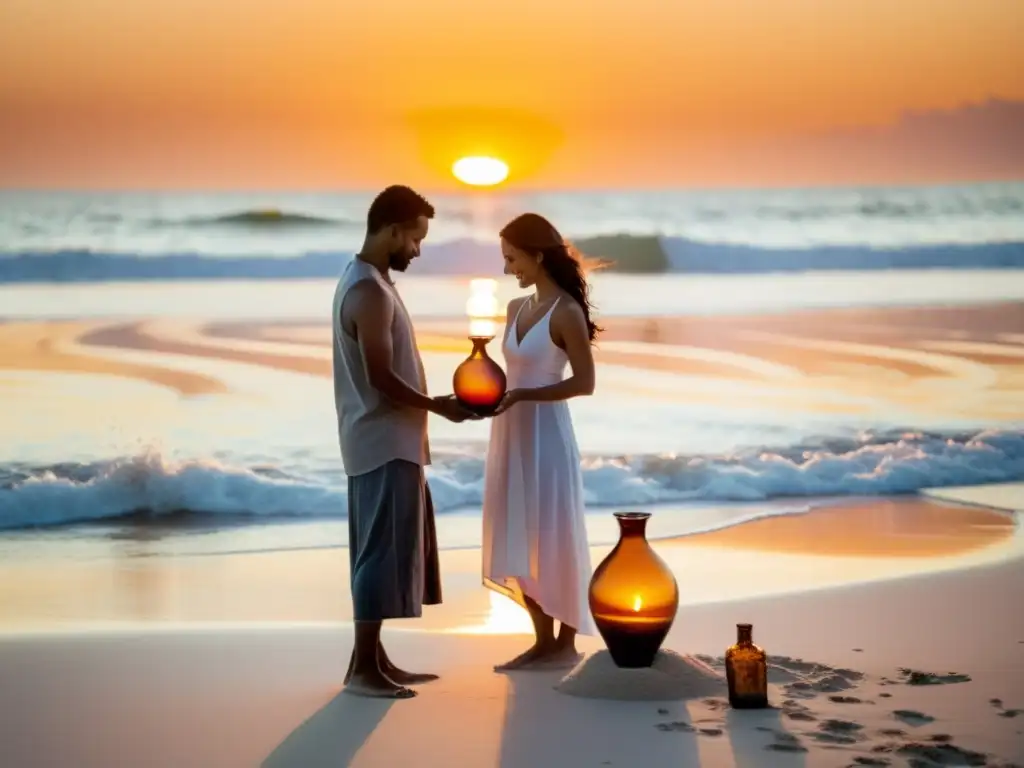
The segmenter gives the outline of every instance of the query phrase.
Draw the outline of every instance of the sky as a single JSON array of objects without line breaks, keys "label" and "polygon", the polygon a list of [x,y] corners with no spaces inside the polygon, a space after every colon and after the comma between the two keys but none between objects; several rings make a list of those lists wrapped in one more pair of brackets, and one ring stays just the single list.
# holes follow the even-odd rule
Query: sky
[{"label": "sky", "polygon": [[[953,110],[991,98],[1024,102],[1024,3],[1019,0],[717,0],[713,3],[653,0],[523,0],[502,4],[463,0],[218,0],[5,0],[0,5],[0,186],[48,188],[369,188],[394,179],[435,188],[449,185],[451,163],[461,154],[498,154],[511,165],[510,183],[545,188],[771,184],[805,180],[840,183],[856,169],[798,148],[833,131],[871,130],[897,123],[907,111]],[[941,157],[911,171],[895,161],[888,173],[935,178],[973,171],[944,169]]]}]

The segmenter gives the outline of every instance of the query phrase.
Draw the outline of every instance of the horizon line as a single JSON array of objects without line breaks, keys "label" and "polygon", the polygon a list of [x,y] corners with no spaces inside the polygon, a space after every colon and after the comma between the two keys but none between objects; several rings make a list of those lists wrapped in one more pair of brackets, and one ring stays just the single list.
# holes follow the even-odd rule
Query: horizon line
[{"label": "horizon line", "polygon": [[[868,190],[1015,186],[1024,184],[1024,174],[1018,177],[1006,178],[982,177],[974,180],[877,182],[873,183],[815,182],[796,184],[775,183],[745,184],[729,183],[681,184],[566,186],[537,187],[509,185],[498,188],[479,188],[407,184],[418,191],[436,195],[480,198],[525,195],[624,194],[677,192],[694,193],[730,191],[734,192],[807,191],[820,191],[824,189],[859,191]],[[390,184],[402,184],[402,180],[391,180],[372,187],[345,187],[288,185],[260,187],[227,186],[209,187],[170,186],[166,187],[104,186],[89,187],[71,186],[6,186],[0,183],[0,194],[60,194],[83,195],[103,194],[214,195],[259,194],[374,195]]]}]

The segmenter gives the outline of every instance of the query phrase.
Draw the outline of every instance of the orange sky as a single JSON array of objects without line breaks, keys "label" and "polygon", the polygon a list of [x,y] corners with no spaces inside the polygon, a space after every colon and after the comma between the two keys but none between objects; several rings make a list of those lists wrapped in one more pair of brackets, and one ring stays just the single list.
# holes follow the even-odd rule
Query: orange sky
[{"label": "orange sky", "polygon": [[46,187],[372,187],[397,178],[430,187],[444,184],[451,155],[487,148],[506,155],[519,183],[547,187],[759,182],[755,168],[748,180],[728,156],[774,138],[893,121],[906,109],[949,108],[990,97],[1024,100],[1024,3],[1019,0],[641,0],[521,0],[501,4],[475,0],[218,0],[5,0],[0,5],[0,185]]}]

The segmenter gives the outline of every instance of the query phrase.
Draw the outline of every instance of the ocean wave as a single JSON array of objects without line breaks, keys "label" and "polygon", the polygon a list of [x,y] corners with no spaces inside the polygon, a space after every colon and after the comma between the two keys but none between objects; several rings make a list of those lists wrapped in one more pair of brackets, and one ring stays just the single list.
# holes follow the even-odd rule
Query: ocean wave
[{"label": "ocean wave", "polygon": [[[877,496],[912,493],[926,488],[1024,480],[1024,431],[987,430],[952,434],[912,432],[865,433],[857,437],[807,442],[781,449],[754,449],[726,455],[690,456],[659,455],[586,457],[582,465],[587,505],[594,507],[623,507],[694,501],[748,502],[797,497]],[[10,530],[103,521],[132,516],[159,519],[183,515],[202,515],[226,521],[345,518],[347,496],[343,474],[303,473],[270,466],[234,466],[208,459],[173,461],[152,453],[106,461],[61,463],[44,466],[8,465],[0,467],[0,529]],[[483,460],[477,455],[439,453],[428,472],[437,513],[480,506],[483,492]]]},{"label": "ocean wave", "polygon": [[362,226],[362,222],[320,216],[271,208],[250,209],[219,215],[187,217],[182,219],[170,219],[158,218],[150,220],[150,226],[167,227],[247,227],[258,228],[262,231],[275,228],[328,227],[339,227]]},{"label": "ocean wave", "polygon": [[[612,271],[627,273],[747,274],[816,271],[867,271],[897,269],[1024,269],[1024,242],[934,245],[893,248],[842,246],[785,249],[701,242],[683,238],[628,235],[621,234],[577,239],[573,243],[586,255],[607,260]],[[353,251],[311,252],[293,256],[250,255],[214,256],[197,253],[172,253],[157,255],[80,250],[26,251],[0,256],[0,283],[46,283],[220,279],[308,279],[337,277]],[[461,239],[424,247],[424,258],[416,264],[416,275],[500,275],[502,266],[493,243]]]},{"label": "ocean wave", "polygon": [[[1024,200],[1009,190],[1003,193],[993,190],[990,195],[928,196],[913,195],[901,198],[895,191],[873,197],[856,193],[834,199],[828,203],[809,204],[803,199],[788,205],[776,203],[757,205],[742,213],[760,219],[778,219],[796,222],[831,220],[898,221],[928,220],[953,217],[969,219],[973,217],[1014,217],[1024,211]],[[717,219],[737,216],[735,208],[716,210],[701,209],[701,213]]]}]

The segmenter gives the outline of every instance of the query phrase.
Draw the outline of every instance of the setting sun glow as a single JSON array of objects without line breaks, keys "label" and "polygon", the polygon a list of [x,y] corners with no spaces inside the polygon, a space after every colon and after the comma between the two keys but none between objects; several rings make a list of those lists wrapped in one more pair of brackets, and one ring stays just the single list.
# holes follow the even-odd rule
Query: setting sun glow
[{"label": "setting sun glow", "polygon": [[456,179],[465,184],[472,186],[493,186],[501,183],[507,179],[509,172],[509,166],[501,160],[495,158],[482,156],[472,156],[459,159],[452,165],[452,172]]}]

